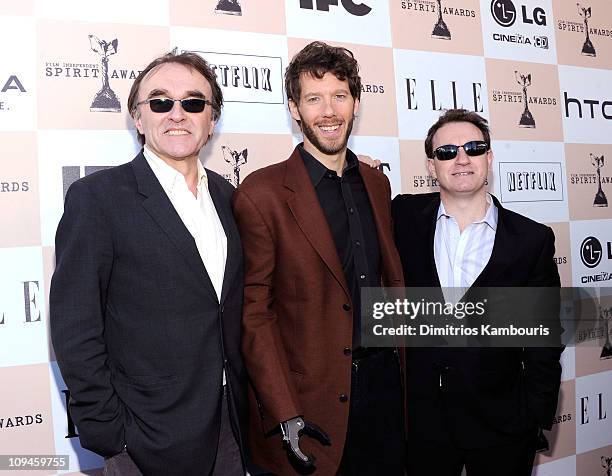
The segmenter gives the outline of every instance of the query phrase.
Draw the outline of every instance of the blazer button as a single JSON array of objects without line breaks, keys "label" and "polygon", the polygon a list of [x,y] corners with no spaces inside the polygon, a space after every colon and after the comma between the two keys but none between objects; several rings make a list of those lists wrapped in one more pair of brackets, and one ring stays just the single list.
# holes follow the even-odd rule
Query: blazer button
[{"label": "blazer button", "polygon": [[347,395],[343,394],[340,394],[339,397],[339,401],[343,403],[347,402],[348,400],[348,399]]},{"label": "blazer button", "polygon": [[219,311],[222,315],[224,312],[224,307],[222,304],[219,309]]},{"label": "blazer button", "polygon": [[349,304],[345,303],[345,305],[344,303],[342,307],[344,311],[349,311],[351,310],[351,306]]},{"label": "blazer button", "polygon": [[346,346],[343,350],[344,355],[348,356],[352,354],[352,352],[351,348],[347,347]]}]

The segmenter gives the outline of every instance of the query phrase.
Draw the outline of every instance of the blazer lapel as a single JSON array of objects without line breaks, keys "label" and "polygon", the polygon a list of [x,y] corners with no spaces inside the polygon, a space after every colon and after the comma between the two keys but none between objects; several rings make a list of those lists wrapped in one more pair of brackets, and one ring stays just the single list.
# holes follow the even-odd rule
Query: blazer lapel
[{"label": "blazer lapel", "polygon": [[295,193],[287,202],[289,208],[301,230],[348,296],[350,295],[340,260],[334,242],[332,235],[310,178],[298,150],[296,148],[288,160],[284,185]]},{"label": "blazer lapel", "polygon": [[239,268],[242,257],[242,250],[238,232],[233,216],[229,197],[225,198],[222,193],[216,177],[209,174],[208,179],[209,190],[218,215],[225,232],[227,240],[227,255],[220,302],[224,302],[235,275]]},{"label": "blazer lapel", "polygon": [[425,253],[426,266],[420,271],[425,273],[423,281],[435,287],[440,287],[441,285],[437,271],[434,252],[434,244],[437,214],[440,203],[440,198],[437,194],[432,201],[428,203],[426,207],[417,216],[419,220],[415,232],[422,234],[422,242],[428,244]]},{"label": "blazer lapel", "polygon": [[377,172],[371,170],[369,166],[359,163],[359,172],[362,178],[371,207],[376,227],[380,249],[382,264],[383,283],[389,286],[403,286],[402,281],[401,269],[393,261],[397,261],[399,257],[394,247],[390,218],[389,203],[390,197],[380,178],[376,176]]},{"label": "blazer lapel", "polygon": [[516,255],[513,250],[521,240],[512,239],[518,232],[509,221],[506,211],[501,205],[496,198],[492,196],[493,202],[498,207],[498,221],[492,253],[488,263],[472,285],[475,287],[480,287],[490,285],[498,281],[496,278],[505,272],[507,268],[513,264],[513,260]]},{"label": "blazer lapel", "polygon": [[217,300],[216,293],[200,256],[194,239],[185,226],[152,170],[141,152],[132,162],[132,166],[135,175],[139,193],[144,196],[143,206],[147,212],[168,237],[185,260],[188,267],[202,282],[206,290]]}]

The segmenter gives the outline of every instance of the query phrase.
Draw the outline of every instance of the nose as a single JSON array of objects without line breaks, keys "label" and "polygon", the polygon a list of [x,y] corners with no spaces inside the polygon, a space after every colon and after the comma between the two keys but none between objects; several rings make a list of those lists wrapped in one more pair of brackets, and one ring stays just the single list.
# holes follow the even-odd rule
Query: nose
[{"label": "nose", "polygon": [[333,99],[329,98],[325,98],[323,101],[322,106],[322,112],[323,116],[328,117],[334,116],[335,112],[333,106]]},{"label": "nose", "polygon": [[468,165],[470,162],[470,158],[466,153],[463,147],[459,147],[458,150],[457,156],[455,160],[456,165],[457,164],[464,165]]},{"label": "nose", "polygon": [[175,101],[172,108],[169,112],[169,117],[172,121],[176,122],[180,122],[185,119],[186,115],[184,110],[180,102],[179,101]]}]

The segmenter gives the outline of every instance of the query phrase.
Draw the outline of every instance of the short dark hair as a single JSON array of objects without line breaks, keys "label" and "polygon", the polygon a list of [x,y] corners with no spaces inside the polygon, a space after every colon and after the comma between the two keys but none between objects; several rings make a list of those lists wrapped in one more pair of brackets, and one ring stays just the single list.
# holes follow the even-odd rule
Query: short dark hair
[{"label": "short dark hair", "polygon": [[464,109],[448,109],[439,118],[430,128],[427,134],[424,146],[426,155],[429,159],[433,159],[433,149],[432,144],[435,133],[443,126],[449,123],[456,122],[467,122],[472,124],[478,128],[482,133],[484,141],[490,146],[490,131],[487,119],[484,118],[475,112]]},{"label": "short dark hair", "polygon": [[[128,110],[131,116],[135,117],[137,106],[140,85],[144,78],[154,69],[163,64],[177,63],[197,71],[209,82],[212,92],[212,98],[210,98],[212,105],[212,117],[216,122],[220,117],[223,104],[223,93],[217,81],[216,74],[205,59],[196,53],[190,52],[177,53],[176,49],[155,59],[146,66],[140,73],[134,81],[131,88],[128,99]],[[142,146],[145,142],[145,137],[137,131],[138,139]]]},{"label": "short dark hair", "polygon": [[297,103],[301,94],[300,77],[302,73],[307,73],[320,80],[328,72],[332,73],[341,81],[348,80],[350,93],[355,100],[360,99],[361,91],[361,79],[359,75],[359,66],[351,51],[343,47],[334,47],[320,41],[316,41],[309,44],[293,57],[285,73],[285,85],[287,98]]}]

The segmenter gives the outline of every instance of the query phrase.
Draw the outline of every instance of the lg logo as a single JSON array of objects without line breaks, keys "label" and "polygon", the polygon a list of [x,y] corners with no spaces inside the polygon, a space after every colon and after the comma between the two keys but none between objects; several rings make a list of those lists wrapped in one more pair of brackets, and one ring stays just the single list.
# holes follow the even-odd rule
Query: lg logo
[{"label": "lg logo", "polygon": [[[584,265],[589,268],[593,268],[597,266],[605,256],[605,252],[601,243],[596,237],[588,236],[582,243],[580,249],[580,256]],[[612,261],[612,242],[608,241],[607,244],[607,259]]]},{"label": "lg logo", "polygon": [[[346,11],[356,16],[365,16],[373,9],[364,3],[356,3],[352,0],[341,0],[342,5]],[[316,10],[321,11],[329,11],[329,5],[338,6],[338,0],[316,0]],[[305,9],[314,10],[314,6],[315,0],[300,0],[300,8]]]},{"label": "lg logo", "polygon": [[602,257],[603,251],[602,246],[598,239],[589,235],[582,243],[580,249],[580,254],[583,264],[589,268],[593,268],[597,266],[600,262]]},{"label": "lg logo", "polygon": [[[491,5],[491,13],[495,21],[502,27],[510,27],[515,23],[517,16],[517,10],[512,0],[492,0]],[[545,11],[539,7],[534,8],[531,14],[528,14],[527,9],[525,5],[521,5],[522,21],[526,24],[534,24],[541,26],[546,26],[546,18]]]}]

